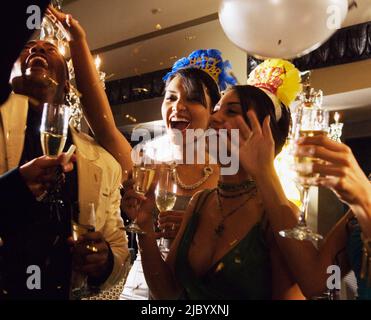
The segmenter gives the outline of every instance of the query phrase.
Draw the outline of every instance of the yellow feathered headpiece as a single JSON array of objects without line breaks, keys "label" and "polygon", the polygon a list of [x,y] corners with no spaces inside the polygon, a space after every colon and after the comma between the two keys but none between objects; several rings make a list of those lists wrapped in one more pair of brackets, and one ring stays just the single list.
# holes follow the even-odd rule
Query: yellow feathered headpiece
[{"label": "yellow feathered headpiece", "polygon": [[287,109],[296,98],[298,94],[302,89],[300,72],[293,64],[285,60],[279,59],[267,59],[250,73],[248,81],[248,84],[255,86],[263,90],[273,101],[276,111],[276,116],[277,122],[281,117],[282,113],[281,106],[281,102]]}]

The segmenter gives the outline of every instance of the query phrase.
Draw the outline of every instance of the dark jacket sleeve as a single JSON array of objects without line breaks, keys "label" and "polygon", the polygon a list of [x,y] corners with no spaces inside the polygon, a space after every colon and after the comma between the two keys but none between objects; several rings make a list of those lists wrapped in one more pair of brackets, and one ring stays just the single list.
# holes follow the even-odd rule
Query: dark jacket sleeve
[{"label": "dark jacket sleeve", "polygon": [[23,221],[29,220],[26,218],[27,210],[36,200],[23,179],[20,174],[19,168],[16,168],[0,176],[0,238],[2,233],[10,228],[13,228]]}]

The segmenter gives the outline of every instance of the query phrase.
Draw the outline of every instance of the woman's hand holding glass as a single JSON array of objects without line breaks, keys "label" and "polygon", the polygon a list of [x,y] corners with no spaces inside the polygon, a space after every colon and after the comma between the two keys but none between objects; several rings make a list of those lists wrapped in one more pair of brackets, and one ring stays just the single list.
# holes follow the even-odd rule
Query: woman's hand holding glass
[{"label": "woman's hand holding glass", "polygon": [[162,237],[166,239],[175,239],[176,236],[180,228],[183,218],[185,212],[183,211],[170,210],[165,212],[160,212],[158,218],[158,226],[161,231],[158,235],[158,237]]},{"label": "woman's hand holding glass", "polygon": [[140,194],[135,191],[133,187],[135,182],[132,180],[126,180],[124,188],[124,192],[122,200],[122,206],[124,210],[127,215],[131,220],[135,220],[140,229],[144,231],[147,234],[154,233],[153,222],[153,217],[152,213],[155,205],[155,201],[153,191],[148,193],[146,196]]},{"label": "woman's hand holding glass", "polygon": [[313,164],[312,173],[319,176],[316,180],[317,185],[328,188],[334,191],[340,200],[351,206],[360,204],[371,199],[371,187],[368,179],[360,167],[350,148],[344,144],[332,140],[326,136],[322,135],[321,136],[307,137],[303,138],[298,141],[298,146],[296,151],[296,155],[301,157],[305,156],[312,157],[322,160]]},{"label": "woman's hand holding glass", "polygon": [[[280,231],[280,235],[283,237],[291,238],[303,241],[304,240],[308,240],[315,243],[319,240],[323,239],[322,235],[315,232],[308,227],[306,219],[308,215],[309,201],[309,193],[310,187],[316,185],[316,182],[320,175],[314,172],[313,171],[313,167],[322,165],[322,161],[312,154],[304,155],[293,155],[295,161],[296,181],[297,185],[300,189],[302,206],[298,225],[292,229]],[[294,137],[296,142],[303,138],[316,137],[326,137],[329,129],[329,114],[327,110],[320,108],[303,106],[298,108],[297,115],[297,121],[294,128]]]}]

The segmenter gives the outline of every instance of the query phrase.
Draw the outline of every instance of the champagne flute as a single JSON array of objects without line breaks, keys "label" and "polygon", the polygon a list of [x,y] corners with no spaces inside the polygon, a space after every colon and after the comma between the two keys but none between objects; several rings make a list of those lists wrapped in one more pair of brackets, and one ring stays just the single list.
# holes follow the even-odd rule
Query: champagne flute
[{"label": "champagne flute", "polygon": [[[161,165],[158,169],[158,182],[155,191],[155,200],[157,208],[160,212],[164,212],[172,210],[174,206],[176,201],[176,197],[177,187],[176,182],[174,178],[175,172],[175,168],[171,166],[165,165]],[[160,240],[160,251],[165,253],[169,252],[169,248],[165,244],[165,239],[162,237]]]},{"label": "champagne flute", "polygon": [[[292,229],[280,231],[279,234],[283,237],[291,238],[303,241],[304,240],[308,240],[314,243],[323,238],[321,235],[314,232],[307,225],[306,220],[308,211],[309,199],[309,193],[311,185],[315,185],[319,174],[314,174],[312,169],[314,163],[318,163],[320,160],[313,157],[307,157],[295,156],[294,159],[295,165],[295,169],[297,176],[296,181],[298,186],[299,186],[302,205],[298,224]],[[329,115],[328,111],[320,108],[303,106],[299,108],[297,116],[297,122],[295,130],[295,138],[296,140],[303,137],[310,137],[328,134],[329,126]]]},{"label": "champagne flute", "polygon": [[[140,195],[144,196],[150,188],[156,173],[154,168],[150,165],[143,163],[139,165],[134,165],[133,169],[134,191]],[[125,231],[140,234],[145,234],[145,231],[142,230],[137,223],[137,216],[129,225],[125,227]],[[137,204],[136,209],[139,210],[140,204]]]},{"label": "champagne flute", "polygon": [[[61,152],[63,151],[67,137],[68,127],[70,113],[68,107],[62,104],[45,103],[43,107],[42,118],[41,120],[40,131],[41,144],[44,155],[54,158],[58,157]],[[55,203],[59,201],[57,196],[60,190],[62,182],[62,168],[57,168],[55,173],[57,177],[56,182],[49,192],[46,191],[36,200],[51,203]]]},{"label": "champagne flute", "polygon": [[64,147],[67,137],[69,118],[70,114],[68,106],[61,104],[45,103],[43,109],[41,124],[40,129],[41,143],[44,155],[51,157],[57,157],[63,151]]}]

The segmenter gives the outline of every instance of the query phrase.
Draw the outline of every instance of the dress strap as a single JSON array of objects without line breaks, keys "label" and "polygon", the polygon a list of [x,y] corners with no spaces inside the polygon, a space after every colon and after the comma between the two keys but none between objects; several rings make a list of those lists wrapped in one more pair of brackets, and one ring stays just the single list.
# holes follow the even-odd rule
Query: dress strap
[{"label": "dress strap", "polygon": [[198,198],[195,206],[194,213],[198,215],[202,207],[209,196],[210,195],[216,190],[214,189],[207,189],[203,191]]}]

